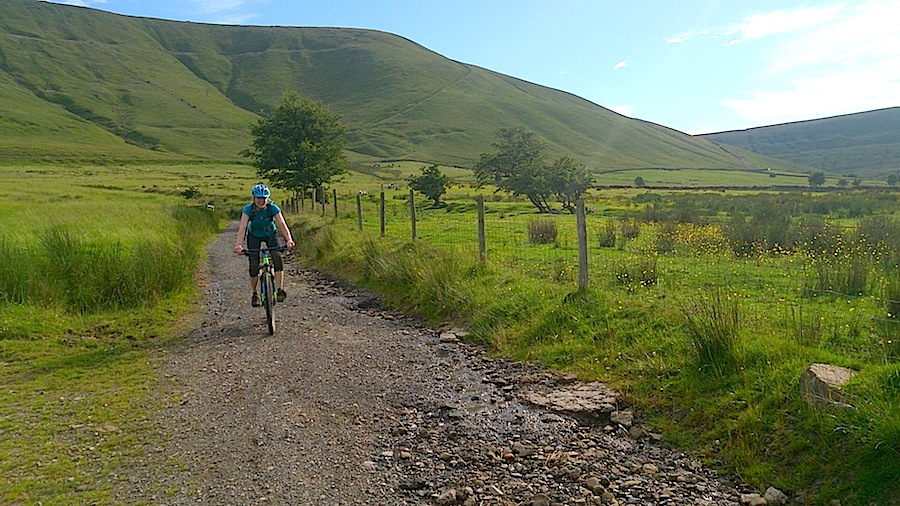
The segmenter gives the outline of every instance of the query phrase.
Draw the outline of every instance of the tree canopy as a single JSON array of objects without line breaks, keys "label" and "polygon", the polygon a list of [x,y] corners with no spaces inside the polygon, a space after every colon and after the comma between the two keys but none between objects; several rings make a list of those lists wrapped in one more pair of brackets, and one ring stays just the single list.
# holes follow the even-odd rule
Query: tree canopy
[{"label": "tree canopy", "polygon": [[410,187],[414,190],[418,191],[433,201],[434,207],[440,207],[440,198],[445,193],[446,188],[450,181],[449,177],[442,173],[437,164],[427,167],[423,167],[419,176],[413,177],[410,181]]},{"label": "tree canopy", "polygon": [[516,196],[525,195],[541,213],[548,213],[553,211],[547,200],[554,196],[567,209],[573,209],[575,201],[588,189],[591,183],[591,174],[584,166],[567,157],[561,157],[551,164],[545,162],[544,153],[547,143],[536,134],[521,127],[500,129],[496,134],[497,141],[492,144],[493,151],[481,154],[474,168],[475,175],[480,184],[495,184],[499,191],[506,191]]},{"label": "tree canopy", "polygon": [[340,121],[340,117],[321,104],[301,98],[297,93],[292,92],[285,94],[281,103],[274,109],[266,114],[255,124],[251,126],[251,133],[254,138],[250,148],[244,151],[243,155],[251,159],[259,175],[268,179],[273,186],[295,191],[302,191],[308,188],[318,188],[328,183],[336,176],[344,172],[346,163],[344,152],[347,142],[346,135],[347,129]]},{"label": "tree canopy", "polygon": [[819,171],[813,173],[808,177],[809,185],[813,188],[817,188],[822,185],[826,182],[826,176],[824,172]]}]

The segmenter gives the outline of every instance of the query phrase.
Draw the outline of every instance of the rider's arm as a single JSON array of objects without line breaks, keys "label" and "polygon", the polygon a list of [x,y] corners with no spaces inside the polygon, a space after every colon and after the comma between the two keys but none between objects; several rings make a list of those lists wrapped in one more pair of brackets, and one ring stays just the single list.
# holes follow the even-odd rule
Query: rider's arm
[{"label": "rider's arm", "polygon": [[274,218],[276,224],[285,240],[288,249],[292,249],[295,245],[293,240],[289,229],[284,218],[283,213],[278,213]]},{"label": "rider's arm", "polygon": [[246,231],[249,220],[249,216],[242,212],[241,215],[241,219],[237,233],[234,251],[237,254],[241,254],[243,250],[242,244]]}]

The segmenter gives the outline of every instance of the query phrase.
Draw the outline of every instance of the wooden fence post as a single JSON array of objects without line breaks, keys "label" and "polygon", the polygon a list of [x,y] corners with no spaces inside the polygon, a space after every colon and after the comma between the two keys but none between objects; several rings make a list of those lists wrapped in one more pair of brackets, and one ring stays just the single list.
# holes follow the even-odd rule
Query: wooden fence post
[{"label": "wooden fence post", "polygon": [[483,263],[486,261],[486,245],[485,226],[484,203],[484,197],[480,195],[476,198],[477,205],[478,223],[478,235],[479,257],[479,261]]},{"label": "wooden fence post", "polygon": [[386,233],[386,227],[385,196],[385,192],[382,190],[380,193],[380,206],[379,210],[380,218],[380,225],[381,237],[385,237]]},{"label": "wooden fence post", "polygon": [[333,200],[334,212],[334,216],[337,220],[338,216],[338,206],[337,193],[336,189],[333,189]]},{"label": "wooden fence post", "polygon": [[588,262],[587,239],[586,225],[585,206],[583,199],[579,199],[576,205],[578,246],[579,254],[578,258],[579,262],[579,290],[585,290],[588,285]]},{"label": "wooden fence post", "polygon": [[414,196],[414,190],[410,188],[409,195],[410,206],[411,226],[411,236],[413,241],[415,241],[417,237],[416,220],[416,214]]}]

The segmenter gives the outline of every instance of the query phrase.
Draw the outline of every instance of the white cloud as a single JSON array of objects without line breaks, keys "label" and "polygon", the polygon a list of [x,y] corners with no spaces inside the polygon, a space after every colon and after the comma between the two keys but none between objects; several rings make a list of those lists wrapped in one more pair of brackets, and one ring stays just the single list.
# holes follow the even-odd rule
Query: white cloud
[{"label": "white cloud", "polygon": [[729,35],[737,34],[737,40],[746,41],[759,39],[776,34],[792,33],[820,26],[836,19],[841,13],[843,6],[801,8],[790,11],[783,10],[754,14],[747,17],[740,23],[726,29],[725,33]]},{"label": "white cloud", "polygon": [[621,104],[623,105],[616,105],[608,107],[611,110],[615,112],[624,116],[630,117],[634,117],[633,112],[633,106],[631,105]]},{"label": "white cloud", "polygon": [[617,63],[612,69],[616,70],[622,69],[628,67],[628,65],[627,61],[623,60]]},{"label": "white cloud", "polygon": [[835,74],[795,79],[781,89],[753,91],[750,98],[724,101],[723,104],[732,108],[745,118],[759,124],[767,124],[817,118],[883,108],[900,104],[900,76],[896,70],[900,65],[900,56],[880,63],[863,73]]},{"label": "white cloud", "polygon": [[189,0],[190,3],[194,5],[199,13],[208,15],[234,11],[244,6],[249,1],[245,0]]},{"label": "white cloud", "polygon": [[870,0],[830,8],[826,7],[753,15],[739,25],[738,41],[751,42],[779,33],[780,37],[772,37],[772,45],[761,46],[766,66],[758,70],[766,88],[747,91],[745,98],[722,101],[745,118],[759,125],[844,114],[900,105],[900,31],[896,26],[897,15],[900,11],[900,0]]},{"label": "white cloud", "polygon": [[568,75],[568,71],[566,68],[562,68],[557,74],[557,76],[561,76]]},{"label": "white cloud", "polygon": [[105,4],[107,0],[58,0],[51,2],[48,0],[41,0],[44,1],[48,1],[48,3],[57,3],[67,5],[79,6],[84,7],[89,7],[93,5],[101,4]]}]

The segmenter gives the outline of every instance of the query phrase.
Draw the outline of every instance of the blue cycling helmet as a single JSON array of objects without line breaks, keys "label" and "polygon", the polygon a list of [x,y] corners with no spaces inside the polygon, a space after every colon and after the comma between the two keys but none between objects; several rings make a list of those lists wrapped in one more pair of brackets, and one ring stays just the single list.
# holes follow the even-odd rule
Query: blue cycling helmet
[{"label": "blue cycling helmet", "polygon": [[262,184],[258,184],[252,188],[251,193],[253,197],[270,197],[270,192],[268,187]]}]

